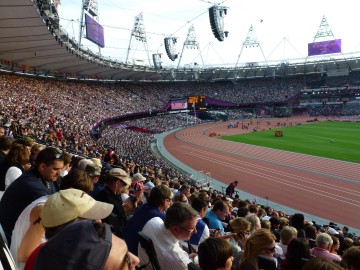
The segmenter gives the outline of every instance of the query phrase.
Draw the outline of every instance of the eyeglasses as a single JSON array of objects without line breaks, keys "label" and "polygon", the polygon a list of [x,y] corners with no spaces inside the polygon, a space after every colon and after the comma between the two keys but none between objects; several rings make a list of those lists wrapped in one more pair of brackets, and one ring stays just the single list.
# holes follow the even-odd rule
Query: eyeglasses
[{"label": "eyeglasses", "polygon": [[184,228],[180,226],[178,226],[179,228],[187,232],[192,234],[196,229],[196,227],[194,227],[194,228],[189,230],[189,229]]},{"label": "eyeglasses", "polygon": [[264,248],[263,250],[267,251],[269,253],[274,253],[275,251],[275,246],[271,248]]},{"label": "eyeglasses", "polygon": [[[130,270],[132,269],[132,265],[130,256],[128,251],[127,251],[123,260],[123,262],[122,262],[119,270],[125,270],[129,269]],[[128,266],[127,267],[127,268],[124,267]]]}]

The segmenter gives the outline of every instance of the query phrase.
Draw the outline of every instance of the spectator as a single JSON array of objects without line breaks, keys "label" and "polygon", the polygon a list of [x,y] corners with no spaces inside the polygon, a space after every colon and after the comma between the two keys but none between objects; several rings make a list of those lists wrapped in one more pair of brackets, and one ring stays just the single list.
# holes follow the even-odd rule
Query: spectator
[{"label": "spectator", "polygon": [[210,236],[210,232],[208,227],[206,223],[205,223],[203,219],[207,211],[209,206],[209,202],[206,200],[202,199],[199,197],[195,197],[192,202],[191,204],[192,208],[196,210],[198,213],[196,228],[196,234],[193,234],[190,239],[190,243],[197,252],[198,246],[198,245]]},{"label": "spectator", "polygon": [[96,200],[112,204],[114,205],[113,211],[113,215],[110,215],[105,221],[112,225],[115,235],[122,238],[123,236],[123,231],[127,218],[122,199],[120,195],[123,189],[130,185],[131,181],[127,174],[124,170],[117,168],[112,168],[109,172],[105,179],[105,188],[97,193],[95,197]]},{"label": "spectator", "polygon": [[250,214],[245,217],[251,224],[250,231],[250,235],[256,231],[257,230],[261,228],[261,225],[260,220],[256,214]]},{"label": "spectator", "polygon": [[[31,253],[38,245],[46,241],[44,234],[44,228],[40,221],[40,213],[48,197],[47,196],[43,196],[29,204],[22,212],[17,220],[13,231],[10,249],[16,264],[23,270],[24,264]],[[90,179],[86,173],[77,170],[73,170],[68,175],[64,177],[60,187],[61,190],[72,188],[84,191],[84,192],[89,193],[92,189],[93,185]]]},{"label": "spectator", "polygon": [[316,256],[314,257],[319,257],[332,261],[336,261],[340,262],[341,261],[341,257],[337,254],[333,254],[329,252],[332,244],[333,244],[333,241],[330,235],[326,233],[321,233],[317,235],[316,240],[316,247],[312,248],[311,251],[311,255]]},{"label": "spectator", "polygon": [[291,226],[286,226],[281,230],[280,235],[280,243],[277,243],[277,246],[281,248],[282,250],[283,255],[280,255],[280,259],[284,259],[287,252],[287,248],[289,243],[294,239],[297,237],[297,229]]},{"label": "spectator", "polygon": [[245,243],[244,253],[240,260],[239,270],[258,269],[258,255],[264,256],[272,260],[275,250],[275,237],[269,230],[265,229],[259,229],[252,234]]},{"label": "spectator", "polygon": [[164,185],[159,186],[155,187],[151,190],[148,200],[148,202],[141,206],[135,213],[128,221],[125,226],[124,231],[124,239],[128,246],[130,252],[136,255],[138,254],[138,247],[139,239],[137,233],[142,230],[146,223],[151,219],[155,217],[160,217],[163,221],[165,218],[165,212],[170,206],[172,202],[172,197],[173,195],[170,189]]},{"label": "spectator", "polygon": [[[159,263],[162,269],[183,270],[187,270],[189,264],[194,256],[194,254],[189,255],[180,247],[179,240],[188,241],[192,234],[196,233],[196,226],[198,214],[189,204],[175,203],[167,210],[164,223],[161,218],[155,217],[147,222],[142,231],[146,235],[152,239]],[[138,252],[141,264],[147,264],[149,260],[143,249],[139,245]]]},{"label": "spectator", "polygon": [[360,270],[360,246],[355,246],[350,248],[345,251],[342,260],[342,265],[344,265],[345,266],[347,270]]},{"label": "spectator", "polygon": [[198,254],[199,264],[201,269],[212,270],[230,270],[232,266],[234,259],[232,255],[232,250],[230,244],[224,239],[210,237],[203,242],[199,246]]},{"label": "spectator", "polygon": [[6,190],[0,203],[0,222],[3,228],[9,244],[11,241],[11,237],[14,226],[17,219],[23,210],[33,201],[43,196],[55,193],[58,189],[56,182],[64,163],[63,160],[63,153],[56,148],[52,147],[48,147],[41,151],[36,158],[36,166],[23,174]]},{"label": "spectator", "polygon": [[303,270],[344,270],[340,265],[332,261],[319,257],[314,257],[316,258],[312,258],[307,262],[306,262],[303,268]]},{"label": "spectator", "polygon": [[301,270],[303,266],[304,259],[307,260],[310,258],[310,247],[308,241],[303,238],[295,238],[290,241],[290,242],[287,248],[286,258],[283,261],[281,265],[281,270]]},{"label": "spectator", "polygon": [[214,203],[214,204],[213,208],[207,212],[205,216],[208,220],[209,224],[208,223],[209,229],[220,229],[220,235],[224,235],[225,231],[224,226],[222,222],[226,217],[229,213],[229,208],[226,202],[222,201],[223,200],[219,200]]},{"label": "spectator", "polygon": [[48,241],[40,250],[35,263],[34,270],[41,269],[61,269],[75,270],[80,269],[84,270],[101,269],[125,269],[134,270],[139,261],[137,257],[127,251],[125,242],[111,233],[110,226],[106,224],[92,222],[88,220],[83,220],[68,225]]},{"label": "spectator", "polygon": [[290,225],[296,228],[298,232],[298,237],[302,237],[304,238],[306,237],[304,229],[305,223],[305,218],[303,214],[299,213],[295,213],[291,218],[291,220]]}]

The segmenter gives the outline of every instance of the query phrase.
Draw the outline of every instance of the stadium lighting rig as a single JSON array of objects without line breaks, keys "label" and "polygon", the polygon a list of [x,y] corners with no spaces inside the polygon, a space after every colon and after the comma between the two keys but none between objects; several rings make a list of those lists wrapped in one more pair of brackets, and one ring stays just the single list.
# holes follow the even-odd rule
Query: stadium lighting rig
[{"label": "stadium lighting rig", "polygon": [[216,38],[220,41],[224,41],[224,38],[227,37],[229,32],[224,30],[224,18],[227,14],[228,7],[216,5],[215,5],[210,8],[209,9],[209,18],[212,31],[215,37]]}]

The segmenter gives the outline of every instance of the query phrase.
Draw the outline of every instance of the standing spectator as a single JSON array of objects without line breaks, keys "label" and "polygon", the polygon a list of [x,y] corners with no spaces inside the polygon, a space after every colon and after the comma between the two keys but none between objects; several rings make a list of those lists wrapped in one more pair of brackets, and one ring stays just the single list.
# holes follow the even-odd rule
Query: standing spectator
[{"label": "standing spectator", "polygon": [[[164,223],[161,218],[156,217],[147,222],[142,231],[147,236],[152,239],[157,256],[161,269],[172,270],[188,270],[188,265],[191,261],[190,255],[193,258],[195,254],[188,255],[181,247],[179,243],[180,240],[188,241],[192,234],[196,233],[196,226],[198,214],[190,205],[176,202],[167,210]],[[141,264],[148,264],[149,259],[144,251],[139,244],[138,252]]]},{"label": "standing spectator", "polygon": [[155,217],[160,217],[163,221],[165,218],[165,212],[171,204],[173,195],[171,191],[168,187],[164,185],[159,186],[155,187],[151,190],[148,200],[146,204],[142,205],[128,221],[125,226],[124,231],[124,239],[128,246],[130,252],[136,255],[138,254],[138,242],[139,244],[138,232],[142,230],[146,223],[151,219]]},{"label": "standing spectator", "polygon": [[55,193],[58,189],[56,181],[64,164],[63,158],[63,153],[56,148],[52,147],[47,147],[38,154],[35,167],[29,170],[23,174],[6,190],[0,203],[0,222],[3,227],[6,236],[9,244],[11,241],[11,237],[14,226],[17,219],[23,210],[33,201],[43,196]]},{"label": "standing spectator", "polygon": [[238,183],[238,181],[233,181],[235,182],[230,183],[226,189],[226,195],[232,198],[233,194]]},{"label": "standing spectator", "polygon": [[212,270],[230,270],[232,266],[234,259],[232,255],[232,250],[230,245],[225,239],[210,237],[200,244],[198,253],[199,263],[201,269]]}]

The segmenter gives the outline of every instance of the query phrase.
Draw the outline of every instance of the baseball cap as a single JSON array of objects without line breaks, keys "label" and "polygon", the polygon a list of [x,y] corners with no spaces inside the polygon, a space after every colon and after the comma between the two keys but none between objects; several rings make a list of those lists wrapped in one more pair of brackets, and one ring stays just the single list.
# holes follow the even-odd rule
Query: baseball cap
[{"label": "baseball cap", "polygon": [[133,180],[136,181],[145,181],[146,179],[141,173],[137,173],[133,175]]},{"label": "baseball cap", "polygon": [[110,215],[112,211],[114,206],[111,204],[106,203],[97,201],[83,191],[76,189],[67,189],[65,190],[61,190],[58,192],[49,196],[42,209],[40,216],[44,227],[55,227],[66,223],[79,217],[92,220],[96,220],[103,219]]},{"label": "baseball cap", "polygon": [[112,244],[112,235],[110,227],[108,224],[104,223],[104,235],[102,238],[93,226],[95,226],[90,220],[85,220],[81,221],[77,221],[68,225],[62,230],[50,239],[40,250],[37,256],[34,269],[44,269],[61,270],[65,269],[70,270],[90,270],[103,269],[104,267],[110,252]]},{"label": "baseball cap", "polygon": [[112,168],[109,172],[108,176],[109,175],[113,177],[121,180],[127,184],[125,185],[130,185],[131,183],[131,179],[124,170],[123,170],[119,168]]},{"label": "baseball cap", "polygon": [[131,184],[131,188],[136,191],[144,190],[145,189],[144,184],[140,181],[133,181]]}]

